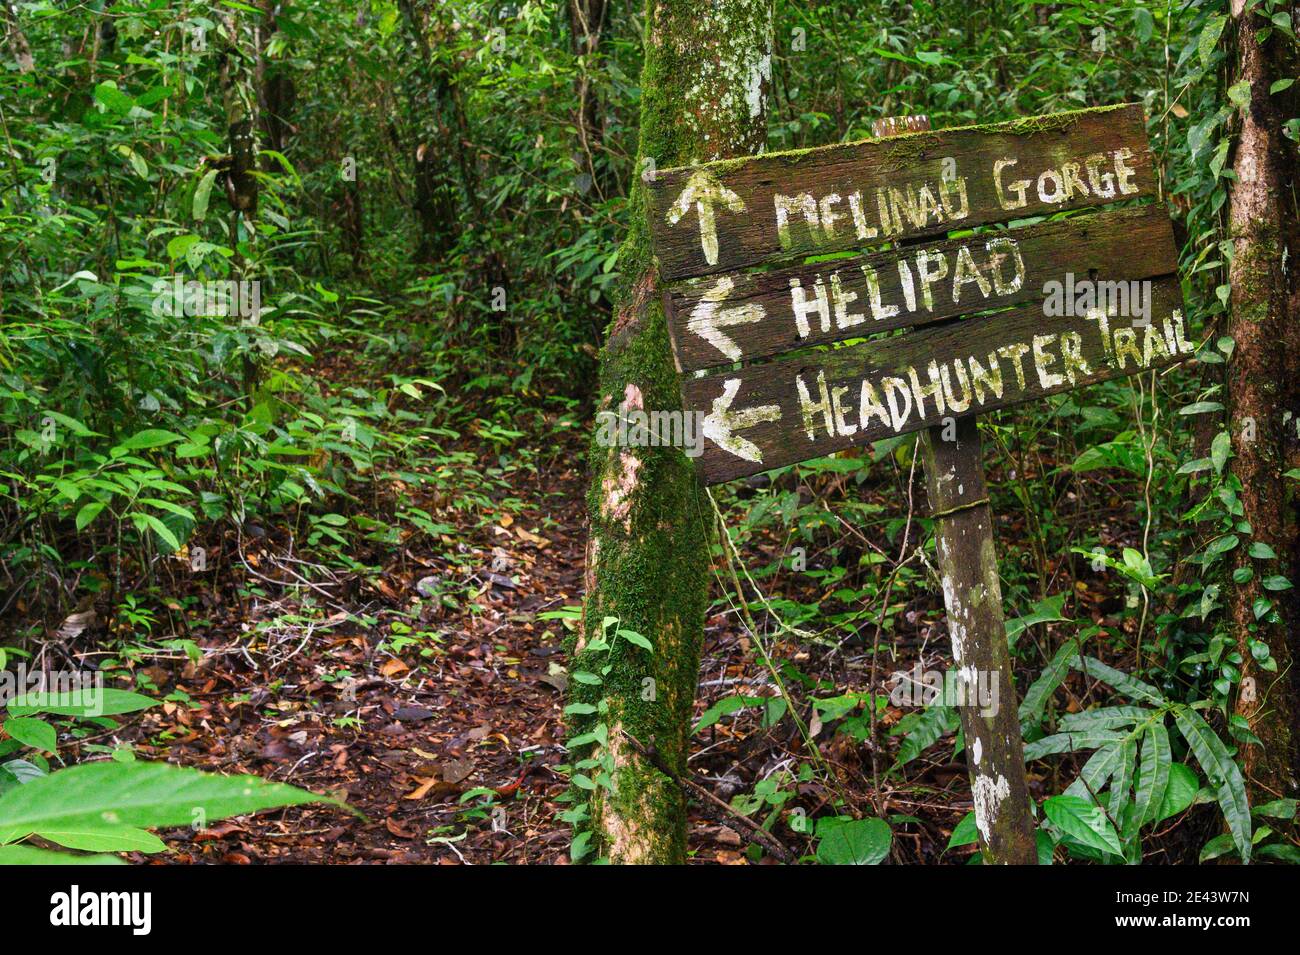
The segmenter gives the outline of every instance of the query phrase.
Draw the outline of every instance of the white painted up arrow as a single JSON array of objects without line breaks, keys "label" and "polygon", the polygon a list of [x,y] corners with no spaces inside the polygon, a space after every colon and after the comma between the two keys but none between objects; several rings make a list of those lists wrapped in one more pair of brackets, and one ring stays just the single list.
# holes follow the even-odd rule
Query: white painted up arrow
[{"label": "white painted up arrow", "polygon": [[706,261],[710,265],[716,265],[718,260],[718,244],[714,206],[719,203],[734,213],[745,211],[745,205],[738,195],[726,187],[706,170],[701,169],[692,174],[682,192],[669,210],[666,218],[669,225],[676,225],[694,203],[698,216],[702,248]]},{"label": "white painted up arrow", "polygon": [[782,415],[779,405],[768,405],[734,411],[730,410],[741,383],[741,379],[729,379],[724,382],[723,393],[713,401],[711,413],[702,422],[703,433],[721,448],[747,461],[762,465],[762,453],[754,443],[735,434],[739,430],[747,429],[761,422],[778,421]]},{"label": "white painted up arrow", "polygon": [[734,288],[734,281],[729,277],[723,275],[702,298],[693,310],[687,324],[690,331],[704,339],[732,361],[739,361],[742,356],[742,350],[722,329],[736,325],[758,322],[765,317],[765,309],[761,304],[751,303],[725,308],[719,307]]}]

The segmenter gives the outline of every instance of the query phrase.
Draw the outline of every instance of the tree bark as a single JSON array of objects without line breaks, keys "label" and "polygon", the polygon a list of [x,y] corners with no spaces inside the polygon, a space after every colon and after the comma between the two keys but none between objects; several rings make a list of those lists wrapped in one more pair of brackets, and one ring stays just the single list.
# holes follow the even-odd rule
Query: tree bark
[{"label": "tree bark", "polygon": [[[249,262],[240,247],[241,231],[245,239],[245,248],[251,249],[257,233],[253,224],[258,202],[258,181],[256,177],[258,150],[257,91],[255,87],[256,42],[245,35],[236,12],[220,15],[222,39],[219,75],[228,134],[230,161],[226,170],[225,193],[231,207],[230,245],[235,251],[232,262],[236,280],[246,280],[250,273]],[[250,409],[255,403],[254,393],[261,378],[261,366],[254,349],[249,347],[244,350],[241,360],[244,394]]]},{"label": "tree bark", "polygon": [[[1286,457],[1283,412],[1289,396],[1285,352],[1278,344],[1288,339],[1289,302],[1282,250],[1293,214],[1290,196],[1285,192],[1287,157],[1281,119],[1269,88],[1274,79],[1268,52],[1255,33],[1267,22],[1246,9],[1245,0],[1232,0],[1237,80],[1250,83],[1250,99],[1239,113],[1239,132],[1233,163],[1236,180],[1230,187],[1229,223],[1235,252],[1228,276],[1231,285],[1229,333],[1236,343],[1225,373],[1233,452],[1231,471],[1241,482],[1240,499],[1252,532],[1234,552],[1236,567],[1251,567],[1254,577],[1245,585],[1229,584],[1229,615],[1242,660],[1242,683],[1235,711],[1244,716],[1264,746],[1243,745],[1242,760],[1253,804],[1292,794],[1296,778],[1292,657],[1279,594],[1263,589],[1259,581],[1270,575],[1291,573],[1287,560],[1292,544],[1285,532],[1290,514],[1284,473]],[[1280,557],[1276,562],[1249,557],[1248,541],[1264,542]],[[1274,671],[1256,665],[1251,646],[1262,642],[1277,665]],[[1254,608],[1259,597],[1271,600],[1278,612],[1257,620]],[[1275,31],[1270,44],[1284,41]]]},{"label": "tree bark", "polygon": [[[575,770],[595,788],[575,788],[575,856],[621,863],[681,863],[686,856],[686,806],[681,788],[653,762],[684,775],[708,592],[711,515],[690,459],[676,447],[606,447],[592,444],[586,607],[571,659]],[[647,173],[647,160],[659,168],[760,152],[766,139],[766,100],[771,74],[773,0],[716,0],[708,5],[678,0],[647,0],[638,173]],[[664,411],[680,413],[682,406],[649,244],[645,189],[639,175],[631,189],[632,218],[619,260],[623,278],[602,360],[598,414]],[[617,629],[641,634],[654,646],[651,652],[616,634]],[[628,737],[654,750],[655,760],[644,756]]]},{"label": "tree bark", "polygon": [[16,10],[10,0],[0,0],[0,13],[3,17],[7,43],[15,59],[21,74],[34,71],[34,62],[29,43],[19,23]]}]

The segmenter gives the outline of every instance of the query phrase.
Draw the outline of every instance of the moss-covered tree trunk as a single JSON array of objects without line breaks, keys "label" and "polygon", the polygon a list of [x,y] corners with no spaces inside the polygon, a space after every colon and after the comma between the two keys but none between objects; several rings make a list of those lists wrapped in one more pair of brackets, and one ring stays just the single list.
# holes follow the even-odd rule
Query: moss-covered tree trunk
[{"label": "moss-covered tree trunk", "polygon": [[[225,179],[225,193],[231,208],[229,228],[230,246],[236,251],[232,261],[236,280],[245,281],[253,275],[253,268],[244,250],[252,251],[256,238],[255,219],[258,201],[257,159],[259,151],[257,138],[256,39],[248,36],[236,10],[220,14],[221,56],[219,72],[230,154]],[[241,358],[244,392],[250,409],[256,402],[254,395],[261,378],[261,367],[255,351],[248,347]]]},{"label": "moss-covered tree trunk", "polygon": [[[684,774],[709,580],[709,510],[690,459],[677,447],[611,447],[593,443],[586,608],[571,662],[571,706],[577,786],[575,857],[625,863],[678,863],[686,853],[685,799],[678,785],[656,766]],[[772,0],[647,0],[639,156],[631,197],[633,213],[618,263],[623,277],[602,359],[598,414],[682,409],[650,248],[643,179],[659,168],[760,152],[765,140],[766,98],[771,76]],[[653,649],[616,634],[619,629],[644,636]],[[653,747],[653,758],[637,746]]]},{"label": "moss-covered tree trunk", "polygon": [[[1236,251],[1229,271],[1231,319],[1229,329],[1235,345],[1227,370],[1227,391],[1234,455],[1231,472],[1241,481],[1241,501],[1251,533],[1235,551],[1237,568],[1250,568],[1253,576],[1246,584],[1230,584],[1229,613],[1243,663],[1237,707],[1264,746],[1245,745],[1243,760],[1253,803],[1294,794],[1295,776],[1291,656],[1279,593],[1263,588],[1262,580],[1294,571],[1281,559],[1291,551],[1285,532],[1288,515],[1283,414],[1289,395],[1282,344],[1288,337],[1287,279],[1282,251],[1293,201],[1284,188],[1287,155],[1280,115],[1269,91],[1274,77],[1268,53],[1256,33],[1267,21],[1238,0],[1232,2],[1237,60],[1235,80],[1250,84],[1249,100],[1238,113],[1239,131],[1233,165],[1236,178],[1230,190],[1230,229]],[[1251,544],[1264,543],[1280,559],[1262,560],[1251,556]],[[1275,612],[1257,614],[1260,599],[1274,602]],[[1265,647],[1275,665],[1259,666]],[[1276,30],[1270,43],[1288,42]]]}]

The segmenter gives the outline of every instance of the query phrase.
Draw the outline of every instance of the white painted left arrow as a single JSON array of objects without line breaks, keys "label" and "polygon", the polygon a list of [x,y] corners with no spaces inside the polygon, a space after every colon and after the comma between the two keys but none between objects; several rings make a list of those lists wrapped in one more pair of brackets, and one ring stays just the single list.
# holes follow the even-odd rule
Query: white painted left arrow
[{"label": "white painted left arrow", "polygon": [[723,393],[713,401],[711,413],[702,422],[703,433],[721,448],[747,461],[762,464],[762,453],[754,443],[733,432],[749,428],[761,422],[776,421],[782,416],[779,405],[768,405],[733,411],[731,407],[741,384],[741,379],[729,379],[724,382]]},{"label": "white painted left arrow", "polygon": [[714,206],[718,203],[733,212],[745,211],[745,204],[736,193],[726,187],[708,171],[701,169],[691,175],[684,189],[667,213],[667,223],[675,226],[687,212],[692,204],[696,206],[700,231],[702,249],[708,265],[716,265],[718,260],[718,244]]},{"label": "white painted left arrow", "polygon": [[733,362],[742,358],[742,350],[722,329],[732,326],[757,322],[765,318],[765,309],[760,303],[749,303],[721,309],[721,304],[734,288],[734,280],[724,275],[706,293],[692,311],[687,325],[690,331],[707,341]]}]

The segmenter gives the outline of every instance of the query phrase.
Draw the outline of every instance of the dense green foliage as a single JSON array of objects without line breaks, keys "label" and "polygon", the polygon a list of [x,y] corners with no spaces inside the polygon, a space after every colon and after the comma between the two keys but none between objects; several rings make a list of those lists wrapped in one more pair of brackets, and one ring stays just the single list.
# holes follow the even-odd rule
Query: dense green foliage
[{"label": "dense green foliage", "polygon": [[[457,539],[517,507],[512,481],[558,451],[550,436],[586,425],[633,176],[643,16],[638,3],[610,3],[593,53],[581,48],[564,3],[334,2],[236,3],[19,0],[12,5],[34,68],[24,71],[12,32],[0,58],[0,641],[18,647],[92,605],[109,620],[122,672],[142,647],[193,648],[174,637],[204,623],[184,579],[243,561],[243,540],[272,533],[309,580],[317,567],[374,577],[386,552],[419,538],[457,560]],[[804,147],[864,137],[878,117],[923,112],[939,128],[1101,104],[1142,102],[1180,231],[1185,296],[1202,360],[1192,369],[1107,383],[986,420],[1005,594],[1018,669],[1040,693],[1023,719],[1032,760],[1050,756],[1062,733],[1092,725],[1052,696],[1072,664],[1091,659],[1130,706],[1100,711],[1090,787],[1064,786],[1042,806],[1050,841],[1079,859],[1140,860],[1144,835],[1197,800],[1223,807],[1194,850],[1250,852],[1251,815],[1232,756],[1251,732],[1230,710],[1243,659],[1223,614],[1231,551],[1247,548],[1266,591],[1278,598],[1292,586],[1271,551],[1244,528],[1223,417],[1220,369],[1234,346],[1221,327],[1227,298],[1224,211],[1234,98],[1226,83],[1223,0],[1034,4],[1025,0],[799,3],[778,2],[769,149]],[[699,729],[748,710],[769,724],[796,710],[857,741],[888,733],[906,738],[893,774],[956,728],[953,712],[936,706],[882,728],[886,698],[827,686],[801,669],[796,646],[834,655],[848,638],[885,654],[894,625],[931,593],[929,522],[910,510],[912,438],[796,467],[716,494],[723,529],[717,609],[751,614],[757,652],[770,664],[775,696],[729,696],[707,711]],[[822,861],[881,861],[889,835],[843,801],[798,825]],[[230,181],[229,101],[250,91],[257,104],[256,208],[238,215]],[[734,802],[743,814],[772,826],[808,777],[831,772],[810,743],[807,762],[781,768]],[[177,307],[168,290],[183,282],[259,282],[260,315]],[[1256,833],[1257,853],[1292,859],[1294,846]],[[772,536],[788,546],[760,561],[746,545]],[[18,723],[11,739],[50,750],[39,730]],[[1047,626],[1065,621],[1073,642],[1053,646]],[[1268,646],[1250,639],[1247,646],[1268,672]],[[1256,607],[1257,620],[1278,613],[1270,597]],[[1295,815],[1285,799],[1263,815]],[[1271,29],[1293,42],[1285,15]],[[452,582],[437,599],[463,598]]]}]

